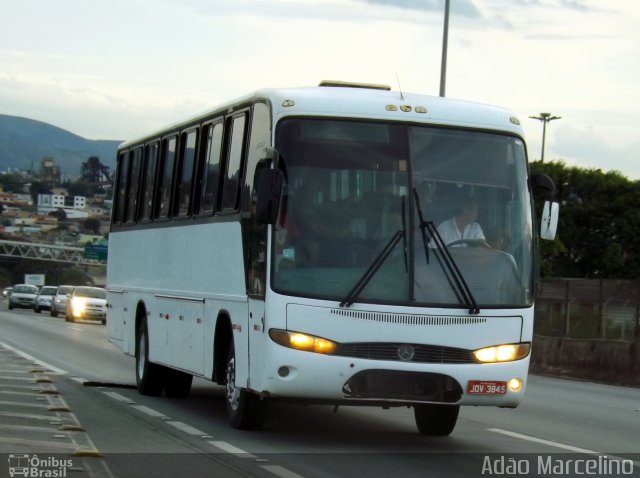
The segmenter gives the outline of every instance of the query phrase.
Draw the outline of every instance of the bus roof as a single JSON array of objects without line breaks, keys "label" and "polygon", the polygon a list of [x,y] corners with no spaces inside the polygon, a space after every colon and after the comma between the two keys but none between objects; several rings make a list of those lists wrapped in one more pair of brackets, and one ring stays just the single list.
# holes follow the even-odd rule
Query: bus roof
[{"label": "bus roof", "polygon": [[251,104],[256,101],[263,101],[272,104],[274,122],[285,116],[320,116],[384,120],[491,129],[509,132],[523,136],[522,128],[514,112],[504,108],[462,100],[388,90],[379,87],[369,88],[362,86],[333,86],[326,86],[285,88],[265,88],[207,110],[150,134],[123,143],[119,148],[125,148],[146,138],[157,137],[166,132],[178,130],[218,114]]}]

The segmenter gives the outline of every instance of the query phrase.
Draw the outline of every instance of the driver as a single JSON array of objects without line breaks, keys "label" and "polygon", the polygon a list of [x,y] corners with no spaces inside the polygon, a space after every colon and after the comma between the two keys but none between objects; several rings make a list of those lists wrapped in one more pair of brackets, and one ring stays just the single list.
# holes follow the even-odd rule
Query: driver
[{"label": "driver", "polygon": [[456,215],[450,219],[443,221],[437,228],[437,229],[445,244],[447,245],[456,241],[465,240],[485,240],[485,236],[481,227],[476,221],[478,214],[478,203],[473,197],[467,197],[463,202],[461,207]]}]

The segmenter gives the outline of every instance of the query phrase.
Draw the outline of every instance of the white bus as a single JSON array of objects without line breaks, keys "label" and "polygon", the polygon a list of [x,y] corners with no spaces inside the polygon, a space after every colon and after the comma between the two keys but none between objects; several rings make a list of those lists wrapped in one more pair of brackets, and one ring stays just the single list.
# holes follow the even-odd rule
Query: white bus
[{"label": "white bus", "polygon": [[[533,328],[534,274],[533,189],[553,187],[547,177],[529,177],[523,133],[514,114],[504,109],[448,99],[396,92],[387,87],[323,82],[319,87],[261,90],[205,113],[119,146],[108,261],[108,331],[110,340],[129,355],[135,356],[137,385],[142,394],[183,397],[189,394],[193,375],[225,385],[227,413],[232,427],[250,429],[262,425],[270,399],[340,405],[413,406],[418,430],[427,435],[449,435],[455,426],[460,405],[517,407],[526,387]],[[456,242],[446,244],[439,223],[466,215],[474,234],[463,231]],[[557,210],[552,207],[544,226],[545,235],[553,235]]]}]

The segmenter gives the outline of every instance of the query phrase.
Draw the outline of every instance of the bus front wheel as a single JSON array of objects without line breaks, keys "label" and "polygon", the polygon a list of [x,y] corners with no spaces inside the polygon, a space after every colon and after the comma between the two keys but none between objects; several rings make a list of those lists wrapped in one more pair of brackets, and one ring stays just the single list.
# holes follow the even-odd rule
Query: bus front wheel
[{"label": "bus front wheel", "polygon": [[236,366],[234,346],[232,341],[229,350],[226,371],[226,408],[228,417],[230,424],[233,428],[251,430],[260,428],[266,416],[267,406],[267,400],[261,399],[258,395],[236,387],[235,382]]},{"label": "bus front wheel", "polygon": [[159,365],[149,362],[149,346],[148,331],[146,321],[143,321],[138,331],[136,346],[136,381],[138,390],[142,395],[159,396],[162,392],[164,384],[162,375],[163,367]]},{"label": "bus front wheel", "polygon": [[414,412],[416,424],[419,431],[422,435],[431,436],[448,436],[453,430],[457,422],[460,405],[444,405],[420,404],[414,406]]}]

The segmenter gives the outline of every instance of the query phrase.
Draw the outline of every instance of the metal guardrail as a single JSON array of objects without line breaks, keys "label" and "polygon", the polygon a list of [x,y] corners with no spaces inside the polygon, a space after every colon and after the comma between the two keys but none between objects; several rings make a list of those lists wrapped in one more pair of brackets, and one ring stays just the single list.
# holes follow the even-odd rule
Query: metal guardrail
[{"label": "metal guardrail", "polygon": [[0,256],[49,261],[86,265],[101,266],[106,266],[106,261],[95,259],[89,259],[85,257],[85,249],[81,247],[60,246],[49,244],[42,244],[12,241],[0,240]]}]

